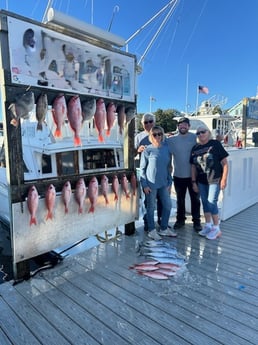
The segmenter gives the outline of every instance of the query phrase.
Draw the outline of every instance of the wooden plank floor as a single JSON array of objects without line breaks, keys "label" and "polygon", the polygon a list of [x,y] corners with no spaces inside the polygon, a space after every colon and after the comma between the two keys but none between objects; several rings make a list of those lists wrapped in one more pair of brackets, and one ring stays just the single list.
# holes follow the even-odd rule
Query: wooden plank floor
[{"label": "wooden plank floor", "polygon": [[143,227],[138,228],[136,236],[122,236],[118,239],[109,241],[75,256],[67,257],[61,264],[50,270],[42,272],[29,280],[13,286],[10,281],[0,285],[0,344],[32,345],[41,344],[46,345],[85,344],[126,345],[130,344],[155,345],[194,344],[199,345],[222,344],[233,345],[258,344],[258,239],[257,234],[258,212],[258,203],[243,212],[222,223],[223,236],[219,240],[209,241],[193,232],[190,217],[185,228],[179,231],[178,239],[165,239],[175,245],[179,253],[186,256],[187,267],[177,276],[164,281],[155,280],[136,274],[134,270],[128,269],[130,265],[144,260],[136,254],[135,246]]}]

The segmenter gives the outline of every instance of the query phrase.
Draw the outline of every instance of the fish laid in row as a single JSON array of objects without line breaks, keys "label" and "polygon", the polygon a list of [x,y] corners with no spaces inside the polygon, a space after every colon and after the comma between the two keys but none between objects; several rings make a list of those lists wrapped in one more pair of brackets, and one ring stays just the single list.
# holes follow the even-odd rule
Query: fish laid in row
[{"label": "fish laid in row", "polygon": [[[35,184],[29,188],[27,199],[27,204],[30,215],[30,225],[37,225],[36,215],[39,202],[39,195]],[[75,186],[74,196],[75,200],[78,205],[78,214],[82,214],[87,194],[87,190],[84,178],[79,178]],[[99,195],[99,187],[97,178],[94,175],[89,182],[88,191],[88,196],[90,203],[88,213],[94,213],[95,211]],[[45,195],[45,204],[47,211],[46,220],[54,218],[54,210],[56,199],[56,190],[54,185],[50,184],[47,188]],[[70,180],[66,181],[63,186],[61,192],[61,199],[64,205],[64,210],[65,214],[69,214],[69,205],[73,194]],[[108,195],[109,191],[109,182],[107,176],[103,175],[101,178],[100,188],[101,186],[101,192],[104,197],[107,206],[109,203]],[[117,201],[119,197],[119,190],[120,186],[118,176],[114,174],[112,181],[111,187],[114,194],[114,200]],[[124,192],[127,198],[129,197],[127,176],[123,173],[121,180],[121,188]]]},{"label": "fish laid in row", "polygon": [[163,264],[156,260],[152,260],[150,261],[146,261],[141,263],[135,264],[134,265],[129,267],[129,269],[135,269],[138,274],[146,276],[155,279],[162,280],[166,280],[173,276],[177,274],[181,267],[180,265],[172,264]]}]

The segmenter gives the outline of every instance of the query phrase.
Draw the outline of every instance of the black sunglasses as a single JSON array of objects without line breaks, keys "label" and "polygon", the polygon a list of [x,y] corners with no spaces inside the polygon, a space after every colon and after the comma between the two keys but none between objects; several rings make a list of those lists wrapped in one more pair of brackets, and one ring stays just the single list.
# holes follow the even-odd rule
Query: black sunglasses
[{"label": "black sunglasses", "polygon": [[144,124],[149,124],[153,123],[153,120],[148,120],[150,121],[144,121]]},{"label": "black sunglasses", "polygon": [[159,136],[160,137],[164,134],[160,132],[159,133],[155,133],[151,134],[154,136],[152,137],[156,137]]},{"label": "black sunglasses", "polygon": [[200,134],[204,134],[208,131],[204,130],[203,130],[196,132],[196,135],[199,136]]}]

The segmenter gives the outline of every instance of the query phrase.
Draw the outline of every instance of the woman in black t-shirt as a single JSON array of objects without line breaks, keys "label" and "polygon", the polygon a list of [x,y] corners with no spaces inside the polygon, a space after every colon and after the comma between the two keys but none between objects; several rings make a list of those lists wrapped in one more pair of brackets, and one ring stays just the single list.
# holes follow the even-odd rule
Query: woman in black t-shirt
[{"label": "woman in black t-shirt", "polygon": [[204,227],[199,233],[201,236],[205,236],[209,239],[215,239],[221,236],[221,231],[219,226],[218,198],[220,190],[226,189],[228,172],[227,152],[218,140],[211,139],[211,132],[206,126],[199,126],[196,133],[198,143],[193,147],[191,152],[190,161],[192,168],[192,177],[193,189],[200,194],[203,206],[205,221],[206,223]]}]

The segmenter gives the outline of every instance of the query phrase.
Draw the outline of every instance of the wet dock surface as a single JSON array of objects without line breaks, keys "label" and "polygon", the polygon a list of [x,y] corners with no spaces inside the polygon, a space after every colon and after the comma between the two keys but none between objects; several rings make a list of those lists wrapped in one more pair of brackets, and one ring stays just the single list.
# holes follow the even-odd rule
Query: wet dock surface
[{"label": "wet dock surface", "polygon": [[14,285],[10,281],[0,285],[0,344],[34,345],[39,344],[77,344],[104,344],[108,345],[139,344],[149,345],[156,344],[194,344],[198,345],[217,344],[258,344],[258,239],[257,235],[258,203],[221,224],[223,235],[219,240],[211,241],[201,237],[194,232],[189,218],[185,227],[179,230],[177,238],[166,238],[165,241],[171,244],[180,254],[185,256],[186,266],[179,274],[166,280],[156,280],[138,274],[128,267],[144,260],[134,249],[143,227],[138,228],[136,235],[120,237],[101,244],[79,254],[65,258],[61,263],[51,270],[43,271],[30,280]]}]

